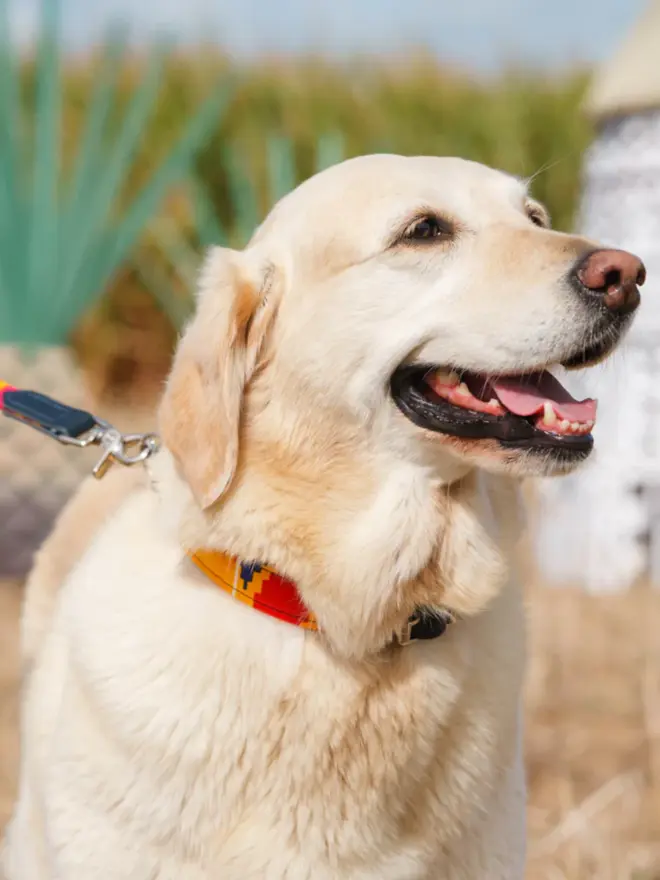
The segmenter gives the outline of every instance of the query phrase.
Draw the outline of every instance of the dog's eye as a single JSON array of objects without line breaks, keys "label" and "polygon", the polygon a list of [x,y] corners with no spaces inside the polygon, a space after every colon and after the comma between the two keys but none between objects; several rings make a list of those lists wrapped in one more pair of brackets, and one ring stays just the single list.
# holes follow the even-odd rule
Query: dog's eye
[{"label": "dog's eye", "polygon": [[411,241],[431,241],[436,239],[449,237],[452,233],[452,228],[448,223],[434,216],[425,216],[415,221],[407,227],[403,235],[403,239]]},{"label": "dog's eye", "polygon": [[543,228],[548,228],[548,223],[547,219],[543,213],[539,210],[534,208],[530,208],[527,212],[528,216],[532,223],[537,226]]}]

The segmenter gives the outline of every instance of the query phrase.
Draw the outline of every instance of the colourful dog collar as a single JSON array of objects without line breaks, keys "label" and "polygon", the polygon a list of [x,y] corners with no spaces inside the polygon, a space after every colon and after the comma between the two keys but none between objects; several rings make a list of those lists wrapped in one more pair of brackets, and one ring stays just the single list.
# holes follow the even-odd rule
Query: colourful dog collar
[{"label": "colourful dog collar", "polygon": [[[198,550],[189,553],[189,558],[206,577],[222,590],[244,604],[272,617],[311,631],[319,631],[318,623],[313,613],[307,609],[294,582],[278,574],[269,566],[255,562],[246,562],[220,551],[206,550]],[[394,641],[405,646],[413,641],[434,639],[442,635],[454,618],[446,608],[440,611],[420,608],[410,617],[402,631],[394,634]]]}]

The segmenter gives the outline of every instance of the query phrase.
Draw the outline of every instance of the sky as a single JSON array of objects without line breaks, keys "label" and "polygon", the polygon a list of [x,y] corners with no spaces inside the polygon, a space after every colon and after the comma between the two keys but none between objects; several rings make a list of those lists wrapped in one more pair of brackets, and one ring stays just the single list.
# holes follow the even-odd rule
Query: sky
[{"label": "sky", "polygon": [[[421,47],[448,61],[484,72],[493,72],[512,62],[548,68],[563,67],[573,61],[592,63],[606,60],[645,5],[645,0],[262,0],[260,0],[62,0],[63,37],[71,47],[84,49],[96,40],[110,20],[127,21],[136,39],[143,41],[165,31],[183,42],[214,41],[239,57],[317,51],[332,55],[403,53]],[[25,46],[34,35],[40,0],[9,0],[13,35]]]}]

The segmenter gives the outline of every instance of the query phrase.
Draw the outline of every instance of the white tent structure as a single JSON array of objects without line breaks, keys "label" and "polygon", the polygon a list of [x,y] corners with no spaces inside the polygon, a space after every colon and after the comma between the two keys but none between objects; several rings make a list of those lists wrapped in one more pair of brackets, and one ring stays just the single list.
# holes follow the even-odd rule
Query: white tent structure
[{"label": "white tent structure", "polygon": [[644,259],[649,277],[642,292],[643,303],[630,333],[614,361],[573,380],[585,395],[599,397],[599,416],[595,431],[596,453],[581,472],[560,480],[548,480],[542,488],[536,535],[540,574],[550,583],[579,583],[592,592],[625,591],[639,577],[648,573],[660,588],[660,0],[652,0],[613,58],[596,73],[585,108],[596,120],[597,137],[586,157],[582,207],[577,230],[605,244],[628,249]]}]

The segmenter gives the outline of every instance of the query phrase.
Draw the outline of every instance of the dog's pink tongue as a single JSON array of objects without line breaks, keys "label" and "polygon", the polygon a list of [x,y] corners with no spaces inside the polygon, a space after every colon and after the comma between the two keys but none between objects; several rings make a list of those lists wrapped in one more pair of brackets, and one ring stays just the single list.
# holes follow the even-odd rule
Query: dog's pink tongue
[{"label": "dog's pink tongue", "polygon": [[572,422],[585,422],[596,418],[597,401],[593,399],[586,399],[582,401],[576,401],[557,379],[548,372],[544,372],[530,376],[503,378],[497,381],[491,380],[493,389],[501,404],[509,411],[520,416],[530,416],[543,411],[545,402],[549,400],[557,416]]}]

